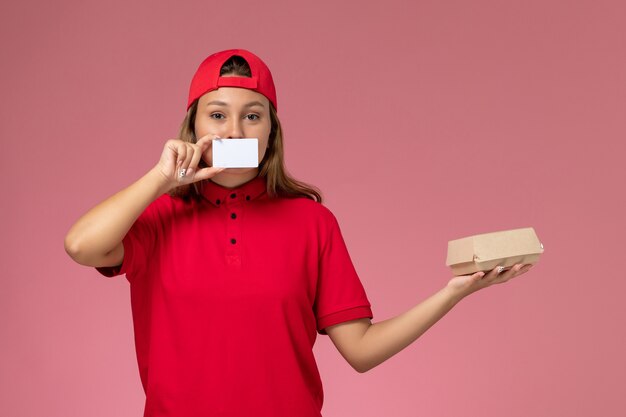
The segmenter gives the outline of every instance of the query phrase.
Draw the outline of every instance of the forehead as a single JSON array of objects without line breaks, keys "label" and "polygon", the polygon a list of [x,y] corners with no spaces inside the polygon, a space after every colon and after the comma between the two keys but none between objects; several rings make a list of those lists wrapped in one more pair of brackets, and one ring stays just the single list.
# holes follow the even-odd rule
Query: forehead
[{"label": "forehead", "polygon": [[199,104],[201,106],[210,101],[217,100],[225,102],[232,106],[242,105],[252,101],[259,101],[263,103],[266,108],[269,108],[269,100],[263,95],[255,91],[246,88],[232,87],[221,87],[216,90],[211,91],[200,97]]}]

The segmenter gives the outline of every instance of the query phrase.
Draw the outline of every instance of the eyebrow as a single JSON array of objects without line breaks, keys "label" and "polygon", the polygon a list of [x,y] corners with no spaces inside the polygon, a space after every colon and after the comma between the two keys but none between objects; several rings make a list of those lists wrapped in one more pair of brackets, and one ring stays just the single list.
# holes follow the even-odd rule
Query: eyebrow
[{"label": "eyebrow", "polygon": [[[258,101],[253,101],[248,103],[243,106],[244,108],[251,107],[257,105],[263,107],[265,107],[262,102]],[[215,100],[207,103],[207,106],[214,104],[215,105],[224,106],[228,106],[228,103],[221,101]]]}]

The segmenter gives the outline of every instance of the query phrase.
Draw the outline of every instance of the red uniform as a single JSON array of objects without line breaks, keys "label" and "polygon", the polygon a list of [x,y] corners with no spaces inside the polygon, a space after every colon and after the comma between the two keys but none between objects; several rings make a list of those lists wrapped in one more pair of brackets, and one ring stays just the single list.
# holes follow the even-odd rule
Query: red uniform
[{"label": "red uniform", "polygon": [[138,218],[123,240],[125,254],[122,266],[95,268],[105,276],[126,275],[130,285],[135,340],[140,377],[146,396],[144,417],[320,417],[323,401],[322,384],[312,349],[318,333],[325,334],[324,327],[359,318],[373,318],[371,306],[350,258],[335,216],[323,205],[307,198],[268,198],[265,177],[259,176],[235,189],[229,189],[208,181],[202,190],[203,202],[186,201],[164,194],[151,203]]}]

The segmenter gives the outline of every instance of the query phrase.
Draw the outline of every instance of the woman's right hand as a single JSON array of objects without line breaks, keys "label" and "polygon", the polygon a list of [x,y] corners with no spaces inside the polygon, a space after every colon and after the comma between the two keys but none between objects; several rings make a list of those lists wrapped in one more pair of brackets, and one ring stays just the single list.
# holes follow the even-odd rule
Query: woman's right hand
[{"label": "woman's right hand", "polygon": [[[145,209],[159,196],[175,187],[210,178],[225,169],[212,167],[197,169],[202,156],[210,151],[212,140],[219,137],[215,135],[207,135],[200,138],[195,144],[176,139],[167,140],[159,161],[151,170],[134,183],[106,199],[80,217],[68,232],[65,238],[65,251],[79,264],[94,266],[116,266],[122,263],[124,256],[123,239],[134,223]],[[184,176],[179,178],[178,173],[180,168],[192,169]],[[211,161],[206,156],[204,161]]]},{"label": "woman's right hand", "polygon": [[[197,167],[202,156],[211,146],[212,140],[220,138],[219,136],[210,134],[202,137],[195,144],[177,139],[171,139],[166,141],[159,161],[154,169],[164,177],[167,184],[167,190],[183,185],[210,178],[224,170],[225,168],[208,167],[197,170]],[[186,170],[185,175],[180,178],[179,173],[182,169]]]}]

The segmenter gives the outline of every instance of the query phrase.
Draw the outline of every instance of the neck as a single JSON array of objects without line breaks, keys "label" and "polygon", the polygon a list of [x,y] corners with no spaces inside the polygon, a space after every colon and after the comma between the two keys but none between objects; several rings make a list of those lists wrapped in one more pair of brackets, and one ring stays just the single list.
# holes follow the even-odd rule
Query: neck
[{"label": "neck", "polygon": [[248,182],[253,179],[258,175],[259,169],[257,168],[249,169],[251,168],[228,168],[216,175],[210,178],[211,181],[217,184],[226,188],[236,188]]}]

